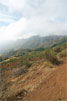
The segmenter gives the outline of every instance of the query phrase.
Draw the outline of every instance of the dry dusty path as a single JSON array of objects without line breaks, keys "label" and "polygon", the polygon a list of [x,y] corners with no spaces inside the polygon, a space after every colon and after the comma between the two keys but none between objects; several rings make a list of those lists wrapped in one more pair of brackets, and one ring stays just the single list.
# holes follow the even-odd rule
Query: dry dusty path
[{"label": "dry dusty path", "polygon": [[38,88],[29,93],[25,99],[25,101],[67,101],[67,63],[66,62],[62,64],[57,67],[46,79],[42,82]]}]

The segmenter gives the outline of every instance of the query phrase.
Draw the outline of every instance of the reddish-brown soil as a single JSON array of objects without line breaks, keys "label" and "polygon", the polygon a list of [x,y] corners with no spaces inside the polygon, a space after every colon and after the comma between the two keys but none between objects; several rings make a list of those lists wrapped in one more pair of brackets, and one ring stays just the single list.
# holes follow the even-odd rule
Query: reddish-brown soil
[{"label": "reddish-brown soil", "polygon": [[20,101],[18,100],[23,101],[67,101],[67,76],[66,78],[67,74],[67,68],[66,70],[67,66],[66,67],[67,63],[66,61],[62,63],[61,64],[56,66],[57,65],[53,65],[43,59],[40,60],[32,65],[28,70],[28,71],[29,72],[23,73],[20,75],[14,76],[16,72],[17,74],[19,69],[21,72],[21,67],[18,66],[19,68],[8,69],[7,71],[7,69],[3,71],[3,69],[2,72],[3,72],[2,75],[3,76],[2,79],[4,80],[2,84],[2,87],[0,88],[3,88],[1,92],[4,94],[1,94],[0,92],[1,95],[0,96],[2,96],[1,99],[7,99],[3,101]]},{"label": "reddish-brown soil", "polygon": [[41,84],[35,89],[29,93],[28,94],[26,97],[25,99],[24,97],[25,101],[67,101],[67,68],[66,70],[67,66],[66,68],[66,62],[58,66],[57,67],[51,74],[47,76]]}]

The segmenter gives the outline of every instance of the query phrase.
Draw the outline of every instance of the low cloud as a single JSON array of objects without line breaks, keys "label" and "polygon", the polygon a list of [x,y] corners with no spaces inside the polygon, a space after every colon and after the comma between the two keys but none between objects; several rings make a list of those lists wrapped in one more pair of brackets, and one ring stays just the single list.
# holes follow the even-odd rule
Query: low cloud
[{"label": "low cloud", "polygon": [[[67,7],[66,4],[67,6],[67,0],[32,0],[34,1],[30,0],[0,0],[0,4],[3,4],[7,6],[8,7],[8,11],[3,13],[1,8],[1,10],[0,10],[2,15],[5,14],[6,16],[10,16],[9,15],[14,17],[10,19],[8,17],[8,21],[7,21],[7,17],[6,20],[4,17],[3,19],[1,18],[0,20],[4,21],[10,22],[11,23],[7,26],[0,27],[0,40],[8,40],[17,39],[21,37],[23,38],[27,37],[26,38],[31,36],[34,35],[47,35],[54,34],[52,35],[57,34],[66,34],[67,32],[67,15],[66,11]],[[20,18],[19,16],[20,14]],[[17,20],[16,20],[17,19],[19,19]]]}]

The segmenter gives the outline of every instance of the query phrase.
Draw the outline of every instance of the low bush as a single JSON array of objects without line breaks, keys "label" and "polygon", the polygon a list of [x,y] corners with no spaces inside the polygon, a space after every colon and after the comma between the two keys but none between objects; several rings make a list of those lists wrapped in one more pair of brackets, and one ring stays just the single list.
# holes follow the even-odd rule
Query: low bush
[{"label": "low bush", "polygon": [[28,72],[28,70],[24,68],[19,68],[19,70],[14,71],[12,74],[12,76],[16,76],[17,77],[24,74]]},{"label": "low bush", "polygon": [[54,51],[51,49],[52,50],[49,49],[45,51],[45,59],[46,59],[53,64],[59,64],[59,62]]},{"label": "low bush", "polygon": [[0,62],[3,60],[1,56],[0,58]]},{"label": "low bush", "polygon": [[21,101],[24,97],[25,96],[26,96],[28,92],[26,92],[28,91],[24,89],[11,96],[6,97],[4,100],[7,101]]},{"label": "low bush", "polygon": [[67,48],[67,43],[66,42],[64,43],[59,45],[54,48],[54,50],[57,54],[58,53],[62,51]]},{"label": "low bush", "polygon": [[28,68],[31,67],[32,64],[30,63],[26,63],[26,67]]},{"label": "low bush", "polygon": [[61,48],[60,47],[56,47],[54,51],[58,53],[59,52],[61,52]]},{"label": "low bush", "polygon": [[64,50],[59,54],[60,58],[66,58],[67,56],[67,50]]}]

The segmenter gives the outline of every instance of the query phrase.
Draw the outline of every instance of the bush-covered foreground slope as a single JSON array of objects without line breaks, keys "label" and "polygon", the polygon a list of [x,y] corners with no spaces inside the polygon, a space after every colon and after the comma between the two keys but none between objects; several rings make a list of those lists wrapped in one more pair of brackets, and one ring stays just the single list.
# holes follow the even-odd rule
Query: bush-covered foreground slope
[{"label": "bush-covered foreground slope", "polygon": [[67,90],[66,85],[67,81],[66,74],[66,69],[67,61],[66,63],[67,53],[67,44],[66,42],[62,42],[64,43],[57,45],[50,47],[52,48],[45,49],[39,48],[41,49],[30,50],[26,50],[19,55],[11,56],[0,62],[0,99],[4,101],[37,101],[44,101],[48,100],[55,101],[60,100],[64,101],[67,100],[66,91]]}]

